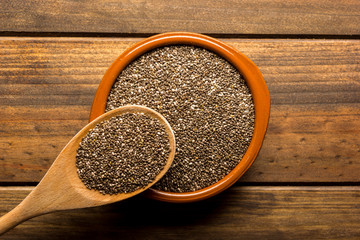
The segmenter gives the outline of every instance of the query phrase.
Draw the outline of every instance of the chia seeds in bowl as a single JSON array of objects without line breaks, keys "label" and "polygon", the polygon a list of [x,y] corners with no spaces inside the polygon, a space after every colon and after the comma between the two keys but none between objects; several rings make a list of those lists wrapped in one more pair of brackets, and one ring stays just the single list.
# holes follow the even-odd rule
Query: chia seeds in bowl
[{"label": "chia seeds in bowl", "polygon": [[175,131],[177,144],[177,154],[172,168],[160,182],[144,193],[149,197],[158,200],[177,203],[192,202],[206,199],[223,191],[235,183],[251,166],[260,150],[266,131],[270,113],[270,95],[260,71],[254,63],[243,54],[219,40],[200,34],[184,32],[175,32],[156,35],[143,40],[126,49],[113,63],[106,72],[97,90],[90,113],[90,121],[116,106],[130,103],[151,106],[167,117]]},{"label": "chia seeds in bowl", "polygon": [[172,127],[176,136],[177,144],[175,159],[170,169],[165,175],[153,188],[167,192],[181,193],[198,191],[216,183],[227,175],[238,165],[248,148],[253,135],[255,118],[254,101],[245,80],[236,68],[226,60],[218,55],[204,48],[184,45],[172,45],[157,48],[140,56],[121,71],[109,93],[106,106],[106,111],[128,104],[143,105],[154,109],[164,115]]}]

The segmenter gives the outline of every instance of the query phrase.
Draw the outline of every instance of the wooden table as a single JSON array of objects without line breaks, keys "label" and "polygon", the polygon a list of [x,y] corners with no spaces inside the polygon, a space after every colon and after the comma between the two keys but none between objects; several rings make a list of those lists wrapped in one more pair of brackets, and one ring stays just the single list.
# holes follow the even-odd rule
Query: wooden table
[{"label": "wooden table", "polygon": [[0,6],[0,215],[10,210],[28,194],[43,176],[59,152],[75,133],[87,123],[91,102],[103,74],[115,58],[129,46],[145,37],[158,33],[172,31],[188,31],[202,33],[218,38],[244,53],[258,65],[270,90],[272,107],[268,131],[261,152],[252,167],[238,183],[224,193],[205,201],[189,204],[170,204],[137,197],[117,204],[89,209],[66,211],[41,216],[25,222],[3,236],[2,239],[310,239],[360,239],[360,1],[321,1],[317,0],[297,1],[270,0],[252,1],[211,1],[207,0],[187,1],[109,1],[39,1],[1,0]]}]

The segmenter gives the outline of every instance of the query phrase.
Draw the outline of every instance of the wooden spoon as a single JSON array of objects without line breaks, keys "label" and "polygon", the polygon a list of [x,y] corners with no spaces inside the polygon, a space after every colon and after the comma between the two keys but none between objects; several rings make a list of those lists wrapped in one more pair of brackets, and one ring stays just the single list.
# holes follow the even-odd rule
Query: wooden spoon
[{"label": "wooden spoon", "polygon": [[[11,211],[0,218],[0,235],[4,233],[22,222],[36,216],[51,212],[62,210],[91,207],[103,205],[120,201],[138,194],[149,188],[159,180],[166,172],[169,168],[173,160],[175,153],[175,139],[171,127],[164,117],[157,112],[149,108],[141,106],[128,105],[108,112],[100,116],[80,130],[63,149],[36,188],[16,207]],[[170,147],[170,153],[166,164],[164,168],[151,183],[144,188],[128,193],[122,193],[114,195],[104,195],[95,190],[89,190],[78,177],[77,170],[75,163],[76,159],[76,152],[83,137],[98,123],[113,117],[125,113],[143,113],[155,119],[157,119],[164,125],[168,136]]]}]

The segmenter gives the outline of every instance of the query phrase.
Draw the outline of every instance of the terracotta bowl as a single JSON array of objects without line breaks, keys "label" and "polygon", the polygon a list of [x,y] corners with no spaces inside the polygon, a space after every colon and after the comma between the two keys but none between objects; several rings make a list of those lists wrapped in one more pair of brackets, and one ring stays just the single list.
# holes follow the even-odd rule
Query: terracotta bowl
[{"label": "terracotta bowl", "polygon": [[216,39],[199,34],[183,32],[174,32],[156,35],[139,42],[126,50],[114,61],[105,74],[97,90],[92,106],[90,116],[91,121],[105,112],[107,98],[112,87],[117,77],[126,66],[141,55],[155,48],[171,45],[191,45],[201,47],[209,50],[228,60],[244,77],[251,92],[253,97],[255,108],[255,123],[253,136],[250,144],[245,154],[240,162],[231,172],[218,182],[208,187],[194,192],[180,193],[166,192],[154,189],[149,189],[145,194],[151,198],[169,202],[191,202],[205,199],[215,195],[223,191],[232,185],[249,169],[256,157],[261,147],[267,128],[270,110],[270,95],[261,73],[255,64],[244,55],[226,44]]}]

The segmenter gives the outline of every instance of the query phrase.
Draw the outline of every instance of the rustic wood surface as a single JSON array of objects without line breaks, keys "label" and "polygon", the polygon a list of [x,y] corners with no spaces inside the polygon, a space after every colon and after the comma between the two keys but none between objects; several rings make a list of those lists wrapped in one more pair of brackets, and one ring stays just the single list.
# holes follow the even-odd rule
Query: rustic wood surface
[{"label": "rustic wood surface", "polygon": [[[333,239],[356,240],[360,238],[360,230],[359,226],[360,218],[360,187],[245,187],[237,186],[214,198],[201,202],[189,204],[168,204],[138,197],[107,206],[80,210],[65,211],[41,216],[28,221],[2,236],[2,239],[112,239],[245,239],[310,239]],[[29,192],[31,188],[18,187],[1,187],[0,192],[0,214],[5,213],[21,201]]]},{"label": "rustic wood surface", "polygon": [[[360,43],[356,40],[295,40],[229,39],[224,41],[241,51],[256,63],[262,72],[269,88],[272,105],[268,131],[259,156],[252,167],[241,181],[254,182],[360,182],[360,70]],[[0,181],[7,182],[35,182],[40,180],[65,144],[87,123],[91,103],[98,85],[104,73],[113,60],[125,49],[141,39],[35,38],[0,38],[0,123],[0,158],[2,170]]]},{"label": "rustic wood surface", "polygon": [[98,0],[94,1],[35,0],[31,1],[13,0],[1,0],[0,28],[2,31],[19,32],[47,32],[88,33],[145,34],[173,31],[188,31],[211,34],[267,34],[272,35],[277,34],[302,35],[359,35],[360,9],[359,1],[355,0],[340,1],[336,0],[308,0],[304,1],[290,0],[286,1],[280,0],[262,0],[258,1],[244,0],[221,1],[201,0],[194,1],[190,0],[179,1],[175,0],[165,1],[160,0],[146,1],[129,0],[125,1]]},{"label": "rustic wood surface", "polygon": [[192,1],[138,1],[134,0],[122,1],[0,0],[0,216],[16,206],[42,177],[66,143],[87,123],[92,100],[102,76],[113,60],[127,48],[144,37],[167,31],[189,31],[208,34],[220,39],[242,52],[257,64],[263,74],[270,91],[272,105],[268,131],[262,148],[252,167],[234,186],[218,196],[201,202],[189,204],[168,204],[138,197],[104,207],[60,212],[37,217],[20,225],[0,238],[7,239],[265,239],[360,239],[360,15],[360,2],[356,0],[256,1],[243,0],[215,1],[204,0]]}]

